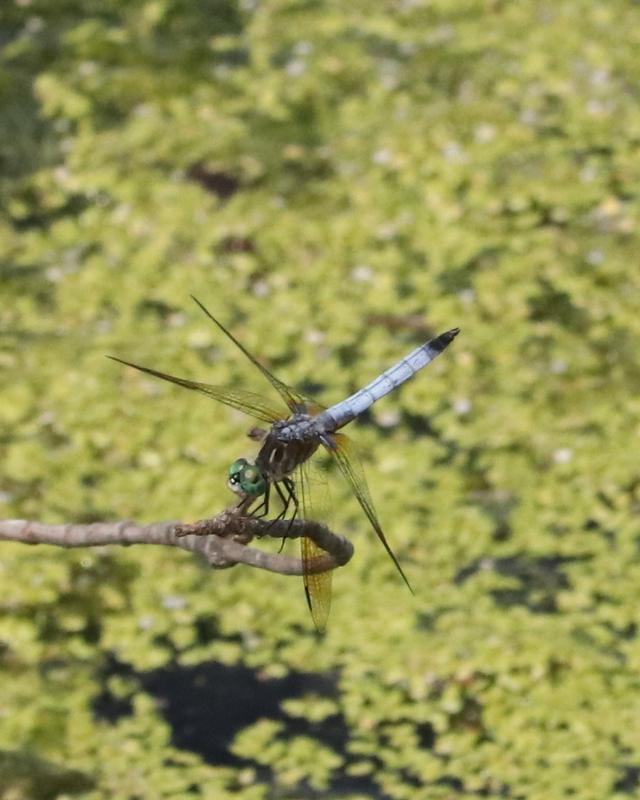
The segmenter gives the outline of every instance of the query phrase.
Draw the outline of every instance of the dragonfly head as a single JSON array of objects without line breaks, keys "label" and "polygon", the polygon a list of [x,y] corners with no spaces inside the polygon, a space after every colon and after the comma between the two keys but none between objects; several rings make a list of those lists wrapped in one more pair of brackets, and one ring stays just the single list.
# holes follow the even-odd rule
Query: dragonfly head
[{"label": "dragonfly head", "polygon": [[238,494],[256,497],[265,493],[267,486],[267,480],[259,468],[254,464],[243,458],[240,458],[233,462],[229,469],[228,485],[231,490]]}]

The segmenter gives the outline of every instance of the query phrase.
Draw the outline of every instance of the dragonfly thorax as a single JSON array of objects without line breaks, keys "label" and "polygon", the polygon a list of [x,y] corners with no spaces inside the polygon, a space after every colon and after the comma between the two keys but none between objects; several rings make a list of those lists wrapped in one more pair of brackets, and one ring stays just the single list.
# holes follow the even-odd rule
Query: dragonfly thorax
[{"label": "dragonfly thorax", "polygon": [[316,417],[305,413],[298,413],[289,418],[276,421],[272,426],[270,433],[280,442],[302,442],[317,439],[319,434],[318,428],[316,422]]},{"label": "dragonfly thorax", "polygon": [[311,457],[321,442],[321,438],[314,424],[314,419],[309,415],[298,414],[287,420],[281,420],[275,423],[265,438],[261,448],[256,458],[256,465],[271,481],[278,481],[289,475],[299,466]]}]

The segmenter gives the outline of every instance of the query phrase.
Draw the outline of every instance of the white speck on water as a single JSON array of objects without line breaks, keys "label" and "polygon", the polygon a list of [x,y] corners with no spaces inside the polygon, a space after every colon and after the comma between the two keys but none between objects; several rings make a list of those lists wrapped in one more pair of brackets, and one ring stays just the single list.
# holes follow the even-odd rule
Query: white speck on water
[{"label": "white speck on water", "polygon": [[156,451],[148,449],[139,452],[139,463],[144,467],[153,469],[161,465],[162,461],[160,454]]},{"label": "white speck on water", "polygon": [[380,225],[376,231],[376,234],[378,238],[384,241],[390,240],[396,236],[397,232],[397,225],[391,222]]},{"label": "white speck on water", "polygon": [[539,116],[536,110],[529,108],[522,111],[519,117],[520,122],[525,125],[533,127],[537,124],[539,120]]},{"label": "white speck on water", "polygon": [[294,46],[293,51],[297,56],[302,57],[310,55],[313,51],[314,47],[312,43],[308,41],[300,41]]},{"label": "white speck on water", "polygon": [[378,165],[384,166],[390,164],[393,158],[393,153],[390,149],[386,148],[381,149],[376,151],[373,155],[373,162]]},{"label": "white speck on water", "polygon": [[615,108],[615,103],[610,100],[605,101],[595,98],[591,98],[586,104],[586,109],[589,114],[593,116],[606,116],[612,114]]},{"label": "white speck on water", "polygon": [[586,165],[579,173],[580,180],[584,183],[591,183],[596,179],[597,175],[597,170],[592,165]]},{"label": "white speck on water", "polygon": [[553,460],[558,464],[565,464],[571,461],[573,457],[573,451],[569,448],[560,448],[553,452]]},{"label": "white speck on water", "polygon": [[270,292],[270,288],[268,283],[264,280],[259,280],[254,283],[252,289],[253,294],[257,297],[264,297],[268,296]]},{"label": "white speck on water", "polygon": [[122,223],[126,221],[131,215],[132,210],[132,206],[127,203],[121,203],[116,206],[113,210],[111,214],[112,219],[114,223]]},{"label": "white speck on water", "polygon": [[388,409],[383,411],[378,412],[376,418],[379,426],[383,428],[392,428],[398,425],[401,420],[401,414],[399,410],[395,409]]},{"label": "white speck on water", "polygon": [[457,142],[453,141],[448,143],[442,148],[442,152],[446,160],[452,162],[460,162],[465,160],[465,152],[462,146]]},{"label": "white speck on water", "polygon": [[324,332],[314,328],[310,328],[304,333],[305,340],[309,343],[313,345],[319,345],[325,341],[325,336]]},{"label": "white speck on water", "polygon": [[38,33],[43,30],[45,26],[45,22],[41,17],[37,16],[31,16],[27,21],[25,27],[26,31],[30,34],[34,34]]},{"label": "white speck on water", "polygon": [[603,263],[605,259],[604,253],[600,250],[595,249],[590,251],[586,254],[586,259],[587,263],[593,266],[599,265]]},{"label": "white speck on water", "polygon": [[494,126],[488,123],[483,123],[475,127],[474,134],[475,141],[481,144],[487,143],[493,140],[497,131]]},{"label": "white speck on water", "polygon": [[54,176],[57,181],[62,184],[66,184],[69,180],[71,174],[68,168],[64,166],[60,166],[55,168],[54,172]]},{"label": "white speck on water", "polygon": [[306,70],[307,66],[305,61],[301,59],[293,59],[287,63],[285,69],[287,73],[290,77],[298,77],[302,75]]},{"label": "white speck on water", "polygon": [[453,401],[453,405],[454,411],[459,415],[463,415],[467,414],[471,411],[472,407],[472,402],[467,398],[459,398]]},{"label": "white speck on water", "polygon": [[592,71],[590,78],[590,82],[593,87],[604,88],[608,86],[610,82],[610,72],[605,68],[597,68]]},{"label": "white speck on water", "polygon": [[374,272],[371,266],[364,264],[354,267],[351,273],[351,276],[354,281],[362,283],[370,283],[374,276]]},{"label": "white speck on water", "polygon": [[186,315],[181,312],[174,312],[169,314],[166,321],[169,327],[176,328],[183,327],[186,323]]},{"label": "white speck on water", "polygon": [[98,66],[96,62],[89,60],[80,63],[77,68],[79,74],[84,77],[88,77],[96,74],[98,70]]},{"label": "white speck on water", "polygon": [[140,103],[134,107],[133,112],[134,116],[141,118],[150,117],[153,112],[151,105],[147,103]]},{"label": "white speck on water", "polygon": [[164,608],[168,610],[180,610],[186,607],[186,600],[183,596],[177,595],[166,595],[161,598],[161,603]]},{"label": "white speck on water", "polygon": [[387,89],[393,89],[397,87],[399,80],[399,63],[394,59],[381,59],[378,63],[378,70],[381,84]]}]

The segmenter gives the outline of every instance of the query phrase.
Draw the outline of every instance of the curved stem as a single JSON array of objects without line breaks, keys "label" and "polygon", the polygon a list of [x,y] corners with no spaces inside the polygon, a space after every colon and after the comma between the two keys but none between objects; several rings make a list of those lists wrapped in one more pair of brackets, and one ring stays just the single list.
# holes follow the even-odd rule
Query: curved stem
[{"label": "curved stem", "polygon": [[63,547],[82,547],[143,544],[172,546],[202,555],[213,568],[226,568],[241,563],[281,574],[299,576],[303,574],[302,562],[299,558],[269,553],[247,545],[254,539],[268,536],[276,539],[309,537],[326,553],[311,562],[311,572],[319,573],[334,569],[347,563],[353,555],[353,546],[345,537],[335,534],[322,524],[310,520],[282,521],[270,521],[246,516],[233,509],[224,511],[214,517],[191,524],[173,521],[159,522],[143,525],[128,521],[51,525],[35,521],[19,520],[0,520],[0,540],[20,542],[27,544],[46,544]]}]

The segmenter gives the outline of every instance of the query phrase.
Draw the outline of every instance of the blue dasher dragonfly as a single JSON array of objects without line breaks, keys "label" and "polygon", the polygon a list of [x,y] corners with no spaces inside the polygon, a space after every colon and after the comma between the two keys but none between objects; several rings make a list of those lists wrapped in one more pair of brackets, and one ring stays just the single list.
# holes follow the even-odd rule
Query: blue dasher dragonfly
[{"label": "blue dasher dragonfly", "polygon": [[[255,460],[238,459],[230,466],[228,486],[241,497],[240,504],[245,512],[255,516],[267,516],[272,487],[281,500],[283,509],[277,518],[284,518],[292,506],[292,519],[296,517],[308,492],[304,466],[320,447],[330,454],[352,491],[382,544],[409,590],[413,590],[381,527],[368,487],[361,461],[350,439],[338,431],[368,409],[377,401],[399,387],[438,356],[459,333],[459,328],[453,328],[421,345],[358,391],[336,404],[326,408],[279,380],[250,353],[196,298],[192,298],[206,315],[262,373],[285,403],[287,410],[273,406],[259,394],[184,379],[111,356],[113,360],[153,376],[203,394],[269,425],[270,429],[252,428],[248,436],[262,443]],[[329,614],[331,595],[331,571],[313,572],[313,560],[324,553],[310,538],[302,537],[301,548],[305,592],[315,627],[324,632]]]}]

